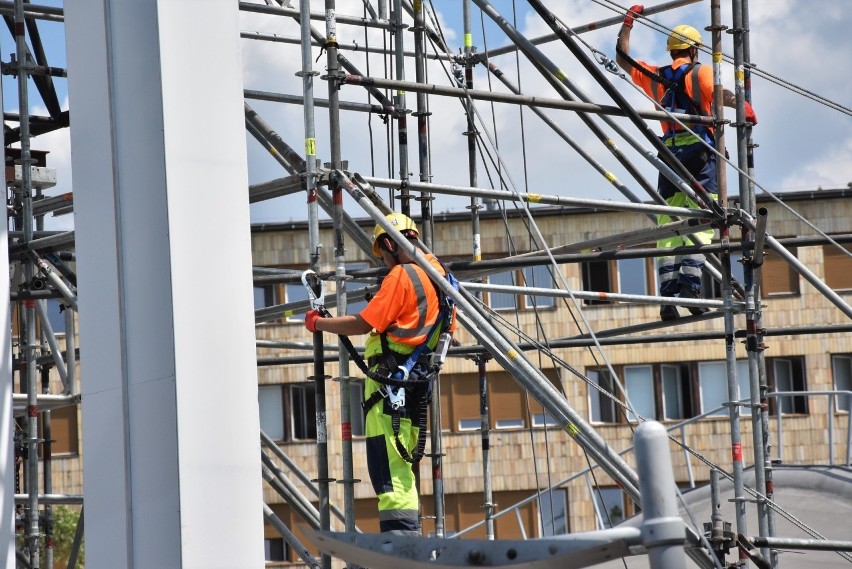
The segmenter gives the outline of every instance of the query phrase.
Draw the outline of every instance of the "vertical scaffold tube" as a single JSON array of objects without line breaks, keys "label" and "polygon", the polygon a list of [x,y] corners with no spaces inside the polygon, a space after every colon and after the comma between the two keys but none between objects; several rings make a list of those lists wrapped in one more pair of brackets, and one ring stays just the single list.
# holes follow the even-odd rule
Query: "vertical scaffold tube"
[{"label": "vertical scaffold tube", "polygon": [[[421,182],[427,183],[431,182],[431,164],[429,130],[429,118],[431,114],[428,109],[427,97],[426,93],[418,92],[416,98],[416,108],[419,167],[419,178]],[[422,0],[413,0],[415,59],[415,78],[417,83],[426,83],[426,63],[425,38],[426,26],[424,16],[424,9]],[[433,237],[432,204],[433,198],[430,192],[422,192],[419,199],[421,203],[421,239],[431,248]]]},{"label": "vertical scaffold tube", "polygon": [[[721,257],[723,278],[721,284],[724,307],[725,346],[729,414],[731,425],[731,447],[732,469],[734,481],[734,503],[737,532],[742,535],[747,535],[743,473],[743,456],[741,426],[741,409],[738,402],[740,398],[737,370],[734,316],[732,311],[733,299],[730,250],[727,246],[730,242],[730,226],[726,223],[720,223],[720,240],[723,245]],[[714,95],[714,112],[719,120],[722,111],[723,92],[721,73],[721,60],[722,62],[720,0],[711,0],[711,25],[713,61]],[[717,181],[719,193],[719,203],[727,204],[727,192],[725,168],[720,166],[717,170]],[[725,153],[724,125],[718,120],[714,131],[717,152]],[[741,551],[738,563],[743,566],[748,558]]]},{"label": "vertical scaffold tube", "polygon": [[[37,400],[38,391],[36,373],[36,309],[34,300],[25,300],[22,306],[25,342],[21,347],[25,364],[25,382],[27,397],[27,434],[26,491],[28,495],[25,537],[29,554],[29,565],[34,569],[41,568],[39,514],[39,441],[38,422],[39,410]],[[20,150],[21,184],[19,196],[21,204],[21,222],[24,244],[33,239],[33,216],[29,114],[28,86],[30,65],[26,41],[24,6],[23,0],[15,0],[14,32],[16,51],[17,82],[20,119]],[[33,265],[25,256],[21,261],[25,285],[31,283],[35,273]]]},{"label": "vertical scaffold tube", "polygon": [[482,455],[483,457],[484,501],[483,505],[484,511],[486,534],[486,539],[491,540],[495,539],[494,524],[494,515],[495,505],[493,499],[493,491],[490,458],[490,423],[487,384],[487,374],[486,369],[487,357],[484,353],[476,357],[479,380]]},{"label": "vertical scaffold tube", "polygon": [[[400,211],[406,216],[411,217],[409,192],[407,185],[410,176],[408,154],[408,136],[406,102],[405,91],[398,89],[394,98],[394,102],[397,113],[398,147],[399,151],[399,174],[402,185],[400,192]],[[401,0],[393,0],[393,10],[391,16],[393,24],[394,55],[395,65],[395,79],[399,81],[405,81],[404,50],[403,30],[407,27],[402,20],[402,9]]]},{"label": "vertical scaffold tube", "polygon": [[[750,255],[744,253],[744,288],[746,304],[746,347],[749,369],[752,434],[754,457],[755,488],[765,497],[767,486],[766,482],[768,453],[768,406],[767,392],[768,388],[762,336],[759,332],[761,305],[760,279],[763,251],[754,247]],[[747,169],[747,141],[751,127],[746,127],[744,110],[745,98],[744,72],[743,15],[741,0],[733,0],[732,17],[734,50],[737,152],[739,173],[738,180],[742,208],[751,216],[756,216],[756,203],[753,186],[745,173]],[[765,498],[759,497],[757,501],[757,516],[759,537],[769,536],[768,520],[769,510]],[[749,243],[754,244],[756,236],[746,225],[742,227],[742,239],[744,247]],[[765,214],[758,222],[761,244],[765,233]],[[760,554],[767,560],[770,556],[770,549],[763,547]]]}]

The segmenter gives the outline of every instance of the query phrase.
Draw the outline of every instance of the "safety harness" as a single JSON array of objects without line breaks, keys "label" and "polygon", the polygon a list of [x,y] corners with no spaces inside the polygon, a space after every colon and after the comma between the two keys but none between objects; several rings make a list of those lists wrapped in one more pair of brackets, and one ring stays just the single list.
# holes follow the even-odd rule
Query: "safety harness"
[{"label": "safety harness", "polygon": [[[379,402],[387,399],[391,414],[395,445],[401,457],[409,463],[418,463],[425,454],[426,408],[431,402],[431,382],[440,371],[451,340],[450,332],[455,314],[455,302],[432,281],[439,303],[439,314],[423,341],[408,356],[391,351],[385,331],[380,336],[382,354],[370,358],[369,362],[365,361],[347,336],[340,336],[340,340],[350,357],[363,374],[383,385],[361,403],[365,413]],[[301,278],[308,291],[312,306],[324,317],[332,316],[321,303],[322,295],[322,283],[314,271],[305,271]],[[402,415],[405,411],[419,428],[418,441],[411,455],[399,439],[399,432]],[[459,281],[441,261],[447,280],[455,290],[459,290]],[[429,345],[436,333],[440,334],[433,350]],[[406,403],[406,390],[410,392],[410,400]],[[377,364],[375,371],[370,369]]]},{"label": "safety harness", "polygon": [[[660,106],[669,112],[701,116],[710,116],[702,108],[702,96],[699,77],[700,62],[685,63],[674,70],[671,65],[659,67],[657,74],[641,65],[622,49],[616,47],[616,52],[641,73],[651,79],[651,89],[654,100],[659,101]],[[713,146],[714,142],[712,131],[706,124],[685,123],[695,134],[685,131],[677,131],[675,122],[666,122],[666,130],[662,138],[666,146],[674,149],[698,143],[696,136]],[[692,98],[687,93],[685,87],[687,80],[691,81]]]},{"label": "safety harness", "polygon": [[[409,463],[417,463],[424,457],[427,421],[426,409],[432,400],[432,381],[439,372],[451,339],[450,331],[454,316],[454,301],[432,281],[439,303],[439,314],[423,341],[409,354],[399,354],[390,349],[386,330],[380,334],[382,353],[377,358],[379,365],[376,373],[372,372],[367,375],[383,385],[361,404],[366,413],[374,406],[386,398],[390,413],[395,445],[401,457]],[[413,424],[419,426],[418,439],[414,450],[409,454],[399,437],[399,432],[402,415],[406,410]],[[442,262],[447,281],[458,291],[458,281]],[[417,276],[413,269],[403,264],[411,280]],[[439,334],[434,351],[428,344]],[[377,361],[371,358],[370,365]],[[404,357],[404,362],[397,363]]]}]

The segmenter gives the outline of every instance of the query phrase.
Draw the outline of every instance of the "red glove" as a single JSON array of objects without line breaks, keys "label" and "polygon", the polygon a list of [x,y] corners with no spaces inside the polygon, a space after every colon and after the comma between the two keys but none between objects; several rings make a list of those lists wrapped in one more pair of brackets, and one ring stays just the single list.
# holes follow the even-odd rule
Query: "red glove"
[{"label": "red glove", "polygon": [[744,105],[745,113],[745,117],[746,121],[751,122],[753,126],[757,125],[757,120],[756,115],[753,108],[749,102],[745,100]]},{"label": "red glove", "polygon": [[642,14],[644,11],[644,5],[637,4],[633,5],[627,13],[623,22],[624,26],[631,28],[633,27],[634,20],[637,16]]},{"label": "red glove", "polygon": [[311,310],[306,313],[305,318],[305,326],[308,331],[312,333],[316,333],[318,331],[316,327],[316,321],[322,317],[317,310]]}]

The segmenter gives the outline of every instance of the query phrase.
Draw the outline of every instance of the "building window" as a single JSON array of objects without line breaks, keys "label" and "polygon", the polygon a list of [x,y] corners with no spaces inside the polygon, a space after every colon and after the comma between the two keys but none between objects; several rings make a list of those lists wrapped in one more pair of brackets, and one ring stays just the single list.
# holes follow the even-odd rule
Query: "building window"
[{"label": "building window", "polygon": [[852,258],[846,252],[839,249],[835,246],[830,244],[822,246],[823,254],[825,278],[825,283],[835,290],[852,290]]},{"label": "building window", "polygon": [[[709,416],[727,416],[729,412],[725,405],[728,401],[727,365],[725,361],[716,361],[712,362],[698,362],[699,391],[701,399],[701,409],[703,413],[714,410]],[[750,400],[750,385],[747,360],[736,360],[736,371],[739,388],[739,400]]]},{"label": "building window", "polygon": [[633,259],[618,259],[617,264],[619,292],[623,294],[643,295],[650,294],[654,294],[656,290],[656,272],[653,265],[653,259],[639,258]]},{"label": "building window", "polygon": [[[702,293],[705,298],[722,298],[721,284],[704,272],[702,280]],[[742,262],[742,253],[738,252],[730,252],[731,276],[740,284],[744,284],[744,268]]]},{"label": "building window", "polygon": [[276,441],[281,441],[285,439],[284,409],[284,395],[283,386],[279,385],[261,385],[258,392],[259,402],[260,423],[261,429],[267,436]]},{"label": "building window", "polygon": [[49,322],[55,335],[61,335],[65,333],[65,310],[67,309],[60,299],[48,299],[45,306]]},{"label": "building window", "polygon": [[[551,289],[555,288],[550,266],[534,266],[518,270],[508,271],[490,275],[487,280],[490,284],[506,286],[521,286]],[[488,293],[488,305],[494,310],[519,310],[539,308],[553,308],[555,304],[555,298],[550,296],[536,295],[527,295],[493,291]]]},{"label": "building window", "polygon": [[[505,371],[488,372],[486,379],[486,392],[488,405],[489,429],[514,429],[527,427],[531,424],[535,427],[543,427],[557,424],[553,418],[545,415],[543,407],[526,394],[522,387]],[[440,392],[442,411],[442,430],[458,432],[480,430],[482,425],[480,383],[478,373],[468,374],[442,374]],[[558,375],[554,369],[548,369],[543,372],[555,388],[559,389]]]},{"label": "building window", "polygon": [[316,439],[316,412],[315,399],[316,389],[314,383],[307,383],[303,384],[293,384],[289,386],[290,390],[290,395],[292,438],[294,440]]},{"label": "building window", "polygon": [[275,305],[275,293],[276,285],[254,286],[254,306],[255,310]]},{"label": "building window", "polygon": [[[51,443],[51,456],[64,455],[75,455],[79,454],[78,420],[78,408],[75,404],[69,406],[59,407],[50,411],[50,421],[51,431],[50,435]],[[39,433],[44,433],[44,419],[45,413],[39,416]],[[43,458],[42,447],[39,447],[39,453]]]},{"label": "building window", "polygon": [[283,538],[267,538],[264,540],[265,560],[267,562],[278,562],[287,560],[287,549],[285,544]]},{"label": "building window", "polygon": [[[766,365],[769,386],[774,386],[774,392],[807,392],[804,369],[802,358],[798,358],[767,358]],[[808,414],[808,401],[806,396],[786,396],[777,398],[770,398],[770,413],[776,413],[780,409],[781,413],[788,414]]]},{"label": "building window", "polygon": [[695,416],[692,400],[692,392],[688,369],[686,365],[662,364],[660,368],[662,384],[663,418],[670,420],[682,420]]},{"label": "building window", "polygon": [[591,370],[586,373],[591,385],[588,385],[590,416],[592,422],[605,423],[613,423],[618,422],[619,412],[619,399],[616,393],[616,387],[614,379],[608,370]]},{"label": "building window", "polygon": [[539,536],[546,537],[565,534],[568,533],[568,525],[567,494],[565,489],[554,489],[552,490],[545,490],[540,493],[538,497],[538,503],[540,515],[540,521]]},{"label": "building window", "polygon": [[[633,259],[603,260],[585,262],[581,264],[583,288],[584,291],[629,294],[639,295],[654,294],[656,290],[656,275],[653,264],[653,258],[637,258]],[[585,300],[584,304],[605,304],[610,301],[592,300]]]},{"label": "building window", "polygon": [[[552,272],[552,267],[548,265],[525,267],[522,272],[524,284],[526,287],[551,289],[555,288]],[[532,295],[525,295],[523,298],[524,308],[553,308],[555,305],[555,298],[550,296]]]},{"label": "building window", "polygon": [[316,439],[315,387],[313,383],[294,384],[261,385],[258,392],[261,429],[274,441],[292,441]]},{"label": "building window", "polygon": [[[629,401],[638,415],[644,419],[648,419],[652,420],[656,418],[656,410],[654,380],[652,366],[648,365],[640,366],[624,366],[624,373],[625,387]],[[637,421],[638,419],[632,411],[628,411],[628,421]]]},{"label": "building window", "polygon": [[[761,274],[762,284],[761,288],[763,296],[768,296],[790,294],[799,294],[799,276],[792,266],[779,256],[773,250],[767,250],[761,270]],[[788,251],[794,255],[797,253],[796,248],[788,248]]]},{"label": "building window", "polygon": [[619,524],[639,511],[639,508],[627,496],[622,489],[615,487],[595,487],[594,494],[596,515],[598,519],[598,529],[605,529],[611,528]]},{"label": "building window", "polygon": [[[834,355],[832,358],[832,366],[834,381],[834,389],[837,391],[852,391],[852,356],[848,355]],[[836,410],[842,412],[848,413],[852,407],[852,395],[844,394],[838,394],[835,399]]]},{"label": "building window", "polygon": [[[582,271],[583,291],[600,292],[615,292],[615,272],[610,261],[603,261],[590,261],[581,263]],[[585,300],[584,303],[589,305],[606,304],[608,301],[594,300]]]}]

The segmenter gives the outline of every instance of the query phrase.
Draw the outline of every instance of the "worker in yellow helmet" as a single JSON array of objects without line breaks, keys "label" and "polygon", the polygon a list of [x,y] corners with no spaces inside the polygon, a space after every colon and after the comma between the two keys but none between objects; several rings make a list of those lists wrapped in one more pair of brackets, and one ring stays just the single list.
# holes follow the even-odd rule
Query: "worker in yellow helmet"
[{"label": "worker in yellow helmet", "polygon": [[[306,327],[310,332],[322,331],[346,336],[370,333],[365,342],[364,357],[372,371],[387,374],[400,365],[423,343],[434,349],[441,332],[452,332],[455,327],[454,311],[444,316],[439,292],[423,269],[413,262],[411,256],[392,239],[381,224],[377,224],[373,232],[373,254],[390,268],[377,293],[359,314],[324,318],[315,310],[306,314]],[[404,404],[396,405],[400,391],[367,376],[365,380],[365,426],[367,461],[370,478],[378,499],[380,531],[416,535],[420,533],[419,502],[412,464],[422,456],[422,449],[417,453],[417,446],[426,443],[420,432],[425,433],[426,401],[412,392],[403,395]],[[408,217],[398,212],[386,215],[386,220],[414,245],[418,246],[416,224]],[[418,248],[417,254],[422,254],[442,275],[448,272],[435,256]]]},{"label": "worker in yellow helmet", "polygon": [[[714,90],[713,71],[709,66],[702,66],[698,60],[699,48],[702,44],[701,33],[690,25],[680,25],[674,28],[666,41],[671,60],[671,65],[657,66],[630,58],[630,36],[634,20],[643,13],[644,7],[638,4],[631,7],[625,18],[618,37],[616,49],[616,62],[626,72],[630,73],[631,79],[663,108],[674,113],[710,116]],[[716,200],[717,184],[716,155],[706,147],[704,143],[714,146],[713,128],[707,125],[686,123],[692,133],[671,121],[662,121],[663,142],[712,197]],[[701,298],[701,279],[705,256],[700,254],[657,257],[660,295],[668,297]],[[700,207],[661,173],[658,180],[658,191],[670,206],[696,209]],[[657,241],[657,247],[664,248],[692,245],[692,241],[683,235]],[[680,317],[674,305],[662,305],[660,312],[661,320],[671,320]],[[736,103],[734,94],[726,88],[723,92],[723,105],[735,109]],[[753,125],[758,123],[750,103],[745,101],[745,119]],[[711,229],[693,235],[700,243],[709,243],[714,234]],[[689,307],[690,312],[697,315],[709,310],[702,307]],[[671,222],[670,216],[658,215],[658,224]]]}]

